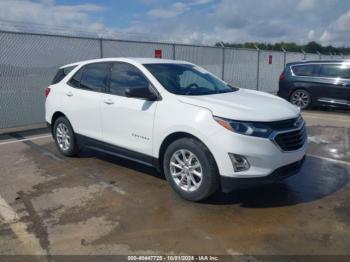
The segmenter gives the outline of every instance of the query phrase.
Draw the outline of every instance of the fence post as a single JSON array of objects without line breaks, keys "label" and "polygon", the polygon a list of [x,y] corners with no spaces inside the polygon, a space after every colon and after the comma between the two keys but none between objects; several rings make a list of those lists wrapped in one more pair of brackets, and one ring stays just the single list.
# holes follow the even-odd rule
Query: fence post
[{"label": "fence post", "polygon": [[100,57],[103,58],[104,58],[103,47],[103,38],[101,38],[99,39],[100,53]]},{"label": "fence post", "polygon": [[320,52],[318,51],[315,52],[318,54],[319,58],[319,60],[322,60],[322,56]]},{"label": "fence post", "polygon": [[256,89],[258,92],[259,88],[259,81],[260,71],[259,73],[260,69],[260,50],[258,46],[256,44],[255,47],[257,51],[257,74]]},{"label": "fence post", "polygon": [[173,60],[176,60],[176,45],[174,42],[172,45],[172,54]]},{"label": "fence post", "polygon": [[287,57],[286,58],[287,53],[286,49],[284,49],[283,47],[281,48],[284,54],[284,68],[282,69],[284,69],[286,65],[286,61]]},{"label": "fence post", "polygon": [[307,56],[306,57],[306,52],[303,50],[300,51],[303,53],[303,60],[306,60]]},{"label": "fence post", "polygon": [[224,82],[225,74],[225,46],[223,42],[221,42],[219,43],[222,48],[222,63],[221,67],[222,73],[222,79]]}]

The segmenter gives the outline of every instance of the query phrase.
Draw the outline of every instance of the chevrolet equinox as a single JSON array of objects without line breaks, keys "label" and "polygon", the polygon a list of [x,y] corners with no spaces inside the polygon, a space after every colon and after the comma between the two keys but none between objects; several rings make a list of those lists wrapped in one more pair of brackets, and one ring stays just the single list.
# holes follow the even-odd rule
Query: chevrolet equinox
[{"label": "chevrolet equinox", "polygon": [[133,58],[110,58],[79,62],[61,67],[54,78],[52,84],[45,90],[46,100],[46,120],[51,127],[53,137],[60,153],[66,156],[75,156],[84,147],[100,151],[155,167],[164,174],[173,189],[183,198],[193,201],[199,201],[208,197],[218,190],[225,192],[232,191],[238,184],[275,182],[296,173],[302,165],[307,147],[306,127],[299,108],[278,97],[260,92],[232,87],[204,69],[188,62],[159,59]]}]

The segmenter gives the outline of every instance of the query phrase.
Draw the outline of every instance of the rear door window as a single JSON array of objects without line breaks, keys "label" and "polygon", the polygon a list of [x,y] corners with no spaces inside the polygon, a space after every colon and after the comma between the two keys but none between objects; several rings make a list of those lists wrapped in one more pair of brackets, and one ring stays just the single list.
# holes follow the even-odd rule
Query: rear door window
[{"label": "rear door window", "polygon": [[51,83],[53,85],[58,83],[63,79],[75,68],[77,67],[75,66],[69,66],[71,67],[67,67],[59,69],[53,79]]},{"label": "rear door window", "polygon": [[105,91],[107,87],[108,76],[109,72],[110,64],[108,63],[94,63],[96,64],[91,64],[84,66],[81,76],[79,88],[88,90],[93,91]]},{"label": "rear door window", "polygon": [[292,66],[292,70],[294,74],[294,75],[299,76],[315,76],[316,65],[298,65],[296,66]]},{"label": "rear door window", "polygon": [[350,79],[350,67],[349,65],[333,64],[325,64],[321,66],[320,75],[322,77],[333,78],[337,78]]}]

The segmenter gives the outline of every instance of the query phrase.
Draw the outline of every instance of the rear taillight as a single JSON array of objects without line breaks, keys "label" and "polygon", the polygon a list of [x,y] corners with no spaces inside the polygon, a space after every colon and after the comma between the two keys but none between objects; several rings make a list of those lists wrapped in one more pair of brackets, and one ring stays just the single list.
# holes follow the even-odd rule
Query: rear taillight
[{"label": "rear taillight", "polygon": [[280,81],[285,80],[285,77],[284,72],[282,72],[279,78]]},{"label": "rear taillight", "polygon": [[49,97],[48,96],[51,90],[50,87],[47,87],[45,90],[45,97]]}]

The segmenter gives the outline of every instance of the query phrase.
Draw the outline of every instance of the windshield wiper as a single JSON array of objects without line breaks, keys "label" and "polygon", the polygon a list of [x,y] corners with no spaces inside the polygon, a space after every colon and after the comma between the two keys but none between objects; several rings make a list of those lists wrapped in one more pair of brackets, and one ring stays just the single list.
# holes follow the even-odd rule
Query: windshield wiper
[{"label": "windshield wiper", "polygon": [[217,94],[225,93],[228,93],[236,91],[237,90],[233,90],[231,89],[229,90],[223,90],[219,91],[218,89]]},{"label": "windshield wiper", "polygon": [[203,95],[214,94],[216,93],[209,91],[211,92],[198,92],[188,91],[183,94],[185,95]]}]

